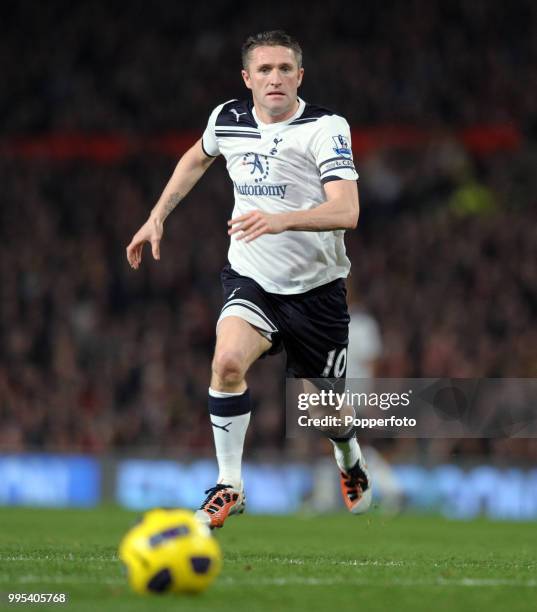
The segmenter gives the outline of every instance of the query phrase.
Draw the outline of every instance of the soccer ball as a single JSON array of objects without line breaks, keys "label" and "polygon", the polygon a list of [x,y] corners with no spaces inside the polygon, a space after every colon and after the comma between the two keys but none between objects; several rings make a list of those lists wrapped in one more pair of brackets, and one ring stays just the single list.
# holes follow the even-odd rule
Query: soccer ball
[{"label": "soccer ball", "polygon": [[212,536],[208,528],[197,520],[192,512],[185,510],[174,510],[156,509],[146,513],[138,524],[128,531],[120,543],[119,556],[126,568],[129,582],[133,590],[138,593],[197,593],[206,589],[220,572],[222,560],[221,550],[217,542]]}]

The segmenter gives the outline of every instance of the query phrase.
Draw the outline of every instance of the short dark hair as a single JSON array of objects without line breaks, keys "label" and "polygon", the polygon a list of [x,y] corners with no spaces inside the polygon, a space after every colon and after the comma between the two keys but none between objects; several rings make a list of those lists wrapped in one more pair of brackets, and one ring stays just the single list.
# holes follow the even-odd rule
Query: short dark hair
[{"label": "short dark hair", "polygon": [[293,51],[299,68],[302,67],[302,50],[297,40],[292,37],[283,30],[273,30],[262,32],[249,36],[244,43],[241,50],[242,54],[242,61],[244,69],[247,69],[250,52],[254,49],[261,46],[281,46],[289,48]]}]

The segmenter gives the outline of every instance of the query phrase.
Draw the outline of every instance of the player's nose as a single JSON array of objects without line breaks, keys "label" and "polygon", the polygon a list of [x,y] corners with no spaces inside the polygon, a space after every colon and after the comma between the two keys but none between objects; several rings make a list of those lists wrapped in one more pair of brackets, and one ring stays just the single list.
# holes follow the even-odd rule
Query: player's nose
[{"label": "player's nose", "polygon": [[274,69],[271,73],[271,77],[270,81],[272,86],[277,85],[275,86],[281,85],[282,81],[282,79],[281,75],[278,70]]}]

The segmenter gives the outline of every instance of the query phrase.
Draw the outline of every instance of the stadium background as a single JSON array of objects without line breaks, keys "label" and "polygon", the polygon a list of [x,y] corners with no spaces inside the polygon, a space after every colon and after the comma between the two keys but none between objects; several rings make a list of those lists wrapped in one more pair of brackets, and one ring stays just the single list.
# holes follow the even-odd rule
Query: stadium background
[{"label": "stadium background", "polygon": [[[170,2],[132,3],[127,7],[86,2],[5,2],[1,10],[0,64],[2,73],[0,159],[0,502],[4,504],[91,505],[107,498],[135,508],[161,504],[196,506],[215,475],[206,398],[215,321],[221,300],[219,274],[225,259],[232,190],[220,160],[167,222],[161,262],[154,263],[146,250],[142,268],[135,274],[126,264],[124,248],[160,193],[179,156],[201,133],[215,104],[244,93],[239,71],[241,42],[252,31],[284,26],[302,42],[306,73],[301,97],[344,114],[353,128],[353,146],[360,175],[361,214],[359,227],[345,239],[353,265],[350,287],[357,352],[349,368],[383,377],[533,377],[537,375],[537,225],[536,221],[537,53],[537,10],[533,2],[478,1],[349,3],[296,3],[283,7],[242,2],[215,2],[188,6]],[[379,505],[389,511],[426,507],[464,518],[481,512],[501,518],[537,518],[536,440],[403,440],[370,443],[371,462],[379,477]],[[257,363],[249,377],[255,406],[246,446],[251,510],[267,509],[264,491],[273,490],[270,511],[331,510],[336,476],[326,441],[287,440],[284,435],[283,360],[274,358]],[[497,488],[510,489],[498,504]]]}]

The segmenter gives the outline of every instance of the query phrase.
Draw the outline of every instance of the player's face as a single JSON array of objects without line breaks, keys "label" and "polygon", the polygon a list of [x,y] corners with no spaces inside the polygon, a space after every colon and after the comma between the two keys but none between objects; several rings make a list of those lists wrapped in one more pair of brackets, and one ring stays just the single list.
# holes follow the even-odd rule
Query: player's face
[{"label": "player's face", "polygon": [[248,69],[241,71],[246,87],[252,91],[256,111],[261,120],[267,122],[283,121],[293,115],[297,108],[297,91],[302,81],[304,69],[299,67],[293,50],[282,46],[261,46],[253,49],[249,55]]}]

